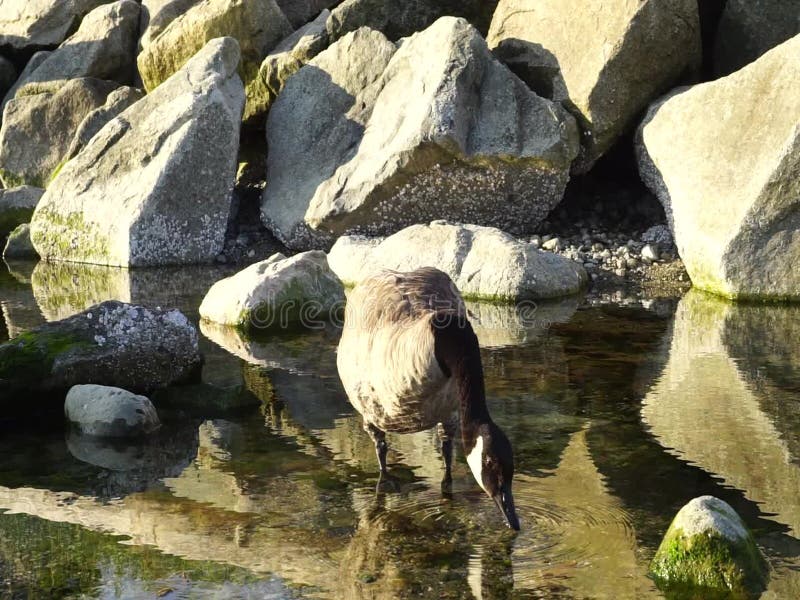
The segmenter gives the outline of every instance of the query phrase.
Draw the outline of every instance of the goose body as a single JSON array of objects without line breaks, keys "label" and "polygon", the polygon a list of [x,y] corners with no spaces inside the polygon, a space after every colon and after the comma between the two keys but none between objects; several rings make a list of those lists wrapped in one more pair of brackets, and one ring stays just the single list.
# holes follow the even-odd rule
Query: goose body
[{"label": "goose body", "polygon": [[374,440],[382,474],[386,473],[386,432],[410,433],[438,426],[445,463],[445,479],[449,481],[452,450],[452,439],[459,423],[464,452],[475,479],[502,511],[510,528],[519,529],[511,491],[513,456],[507,437],[493,422],[486,407],[482,367],[477,339],[468,321],[466,307],[454,283],[445,273],[433,268],[424,268],[409,272],[384,271],[360,283],[349,295],[345,313],[345,321],[337,356],[337,368],[350,402],[364,419],[364,428]]}]

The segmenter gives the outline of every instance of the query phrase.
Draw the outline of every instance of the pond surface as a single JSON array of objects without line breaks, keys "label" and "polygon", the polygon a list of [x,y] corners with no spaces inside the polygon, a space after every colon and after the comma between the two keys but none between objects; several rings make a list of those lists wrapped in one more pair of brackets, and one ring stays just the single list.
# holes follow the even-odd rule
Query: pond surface
[{"label": "pond surface", "polygon": [[[21,598],[508,598],[634,598],[663,597],[647,575],[647,565],[675,512],[692,497],[710,493],[730,503],[753,530],[774,571],[765,598],[800,598],[800,308],[735,306],[693,291],[679,301],[650,303],[649,307],[580,307],[578,299],[516,311],[493,306],[470,305],[482,345],[489,408],[514,445],[517,468],[514,489],[523,531],[514,537],[502,524],[499,512],[476,485],[457,447],[452,494],[442,494],[443,469],[433,432],[390,437],[389,464],[397,489],[376,491],[377,465],[372,444],[343,394],[335,369],[336,329],[248,340],[228,329],[201,323],[206,360],[201,384],[165,391],[153,397],[165,426],[145,445],[110,444],[69,433],[60,421],[7,424],[0,437],[0,597]],[[0,340],[107,299],[181,308],[195,321],[200,300],[211,283],[227,273],[225,269],[184,269],[137,272],[81,266],[16,264],[0,270]]]}]

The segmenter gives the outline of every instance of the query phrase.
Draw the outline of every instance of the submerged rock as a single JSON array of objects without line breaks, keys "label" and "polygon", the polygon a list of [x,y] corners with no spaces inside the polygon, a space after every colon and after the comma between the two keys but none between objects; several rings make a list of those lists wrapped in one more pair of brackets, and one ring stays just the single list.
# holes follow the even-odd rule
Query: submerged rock
[{"label": "submerged rock", "polygon": [[500,0],[486,40],[497,56],[512,68],[539,95],[564,103],[576,115],[583,130],[582,152],[575,165],[575,171],[586,172],[635,121],[650,102],[668,90],[689,72],[699,68],[701,57],[700,25],[696,0],[653,0],[616,2],[610,5],[601,0]]},{"label": "submerged rock", "polygon": [[[185,381],[196,376],[202,361],[199,351],[197,331],[180,311],[143,308],[108,300],[70,318],[45,324],[0,345],[0,391],[24,390],[28,392],[65,390],[75,385],[91,383],[119,387],[137,392],[145,392],[164,386]],[[2,398],[12,402],[14,397],[5,393]]]},{"label": "submerged rock", "polygon": [[725,502],[711,496],[702,496],[689,502],[677,514],[656,553],[651,565],[651,572],[663,586],[689,586],[696,589],[698,593],[731,592],[745,597],[762,591],[766,586],[768,575],[768,567],[751,534],[736,512]]},{"label": "submerged rock", "polygon": [[88,384],[72,386],[67,395],[64,408],[67,419],[83,434],[104,437],[133,437],[149,434],[161,425],[155,408],[147,397],[134,394],[120,388]]},{"label": "submerged rock", "polygon": [[51,183],[31,221],[31,237],[42,258],[123,266],[147,266],[209,262],[222,250],[230,212],[244,92],[236,70],[239,60],[238,44],[231,37],[212,40],[175,75],[106,124],[74,159],[70,160]]},{"label": "submerged rock", "polygon": [[117,87],[117,83],[88,78],[70,80],[55,91],[19,97],[10,100],[4,110],[2,127],[0,131],[0,179],[6,187],[28,184],[45,188],[65,156],[74,135],[80,123],[90,112],[104,104],[109,93]]},{"label": "submerged rock", "polygon": [[247,329],[263,329],[286,328],[294,324],[310,327],[328,322],[344,305],[344,290],[341,282],[329,267],[325,253],[318,251],[311,251],[288,258],[281,254],[276,254],[264,261],[254,264],[233,276],[222,280],[212,286],[202,303],[199,310],[201,317],[219,323]]},{"label": "submerged rock", "polygon": [[146,89],[152,91],[176,72],[211,39],[226,36],[236,39],[241,49],[241,59],[238,70],[245,87],[247,99],[243,115],[246,120],[253,115],[260,100],[256,93],[259,89],[255,82],[260,64],[270,50],[292,32],[292,27],[274,0],[209,0],[189,6],[183,13],[176,16],[156,37],[151,38],[137,58],[140,75]]},{"label": "submerged rock", "polygon": [[9,234],[2,255],[4,259],[37,259],[39,258],[30,239],[29,223],[25,223],[20,225]]},{"label": "submerged rock", "polygon": [[406,40],[397,48],[378,32],[363,28],[344,37],[292,76],[271,109],[267,124],[268,154],[267,185],[262,203],[262,221],[290,248],[328,247],[332,238],[347,233],[388,234],[414,223],[443,217],[516,231],[532,228],[561,200],[571,163],[579,148],[575,120],[560,107],[531,93],[518,78],[493,58],[480,34],[464,20],[447,17]]},{"label": "submerged rock", "polygon": [[132,84],[135,73],[134,57],[139,23],[139,4],[131,0],[121,0],[98,7],[84,18],[78,30],[44,59],[36,69],[27,76],[15,93],[16,97],[55,91],[69,80],[87,77],[115,81],[121,84]]},{"label": "submerged rock", "polygon": [[800,299],[800,237],[796,233],[800,217],[800,102],[800,34],[762,56],[758,61],[727,77],[681,91],[652,106],[637,133],[636,149],[640,175],[664,206],[680,255],[694,286],[732,298],[777,299]]},{"label": "submerged rock", "polygon": [[16,188],[6,189],[0,189],[0,241],[4,240],[9,234],[19,226],[29,222],[34,211],[44,192],[44,189],[28,186],[21,186]]},{"label": "submerged rock", "polygon": [[530,244],[523,243],[498,229],[471,225],[454,225],[439,221],[426,225],[413,225],[383,240],[349,236],[340,238],[332,248],[328,258],[332,269],[346,285],[353,285],[381,269],[407,271],[426,266],[436,267],[449,275],[464,298],[508,302],[527,299],[553,298],[577,293],[587,284],[586,271],[579,264],[555,254],[540,251]]}]

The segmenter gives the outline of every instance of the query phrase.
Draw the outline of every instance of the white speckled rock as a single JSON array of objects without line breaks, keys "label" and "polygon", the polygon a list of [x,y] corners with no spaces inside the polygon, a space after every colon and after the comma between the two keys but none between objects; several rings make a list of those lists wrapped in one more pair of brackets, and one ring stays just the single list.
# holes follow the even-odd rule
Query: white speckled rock
[{"label": "white speckled rock", "polygon": [[583,130],[582,151],[574,167],[579,172],[588,171],[594,163],[625,131],[634,127],[636,120],[651,101],[668,90],[690,71],[699,67],[701,55],[700,27],[697,0],[617,0],[611,3],[604,0],[500,0],[486,40],[497,56],[508,64],[540,95],[565,103],[578,117]]},{"label": "white speckled rock", "polygon": [[262,202],[262,220],[289,248],[327,248],[334,237],[348,233],[387,235],[411,224],[446,218],[522,232],[536,226],[561,199],[579,145],[576,122],[561,106],[537,96],[492,55],[479,33],[463,19],[446,17],[395,47],[383,34],[364,28],[346,35],[292,76],[271,108],[267,124],[268,147],[267,184]]},{"label": "white speckled rock", "polygon": [[13,391],[65,391],[75,385],[91,383],[118,387],[140,393],[189,380],[197,375],[202,362],[196,328],[177,310],[151,309],[108,300],[66,319],[44,324],[0,345],[0,407],[5,399],[14,399]]},{"label": "white speckled rock", "polygon": [[763,590],[767,578],[768,568],[749,530],[734,509],[724,501],[712,496],[702,496],[692,500],[679,511],[669,528],[651,564],[651,570],[658,580],[663,583],[696,586],[707,591],[730,592],[745,597]]},{"label": "white speckled rock", "polygon": [[449,275],[465,298],[509,302],[526,299],[552,298],[578,293],[587,283],[587,274],[581,265],[557,255],[541,251],[495,228],[434,222],[429,225],[413,225],[381,241],[354,236],[341,237],[331,249],[328,259],[331,268],[346,285],[354,285],[379,269],[407,271],[426,266],[436,267]]},{"label": "white speckled rock", "polygon": [[222,280],[213,285],[204,299],[199,310],[201,317],[222,324],[248,329],[284,328],[297,323],[306,326],[328,322],[344,305],[344,291],[342,283],[330,269],[325,254],[319,251],[310,251],[287,258],[281,254],[276,254],[264,261],[254,264],[233,276]]},{"label": "white speckled rock", "polygon": [[665,208],[678,250],[694,286],[731,298],[752,299],[800,300],[800,186],[800,34],[737,72],[717,80],[680,90],[652,106],[637,133],[636,150],[640,175]]},{"label": "white speckled rock", "polygon": [[65,417],[84,434],[105,437],[134,437],[150,433],[161,425],[155,408],[147,397],[134,394],[120,388],[90,384],[73,386],[68,392],[65,402]]},{"label": "white speckled rock", "polygon": [[135,49],[137,40],[140,8],[138,3],[131,0],[121,0],[95,8],[82,21],[79,29],[48,56],[25,80],[16,91],[17,97],[39,93],[43,91],[55,91],[70,79],[85,77],[114,81],[120,84],[132,84],[135,73]]},{"label": "white speckled rock", "polygon": [[210,262],[222,249],[231,206],[244,95],[243,85],[236,71],[239,60],[238,43],[232,38],[213,39],[175,75],[106,124],[73,160],[69,160],[49,186],[31,221],[31,238],[41,258],[122,266],[146,266]]}]

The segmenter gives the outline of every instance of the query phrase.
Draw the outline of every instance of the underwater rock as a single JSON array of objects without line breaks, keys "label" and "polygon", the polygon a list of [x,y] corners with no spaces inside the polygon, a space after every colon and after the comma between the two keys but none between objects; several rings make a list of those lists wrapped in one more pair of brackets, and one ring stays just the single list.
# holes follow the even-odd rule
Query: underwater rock
[{"label": "underwater rock", "polygon": [[67,394],[64,408],[66,418],[83,434],[104,437],[134,437],[149,434],[161,425],[155,408],[147,397],[134,394],[120,388],[89,384],[73,386]]}]

